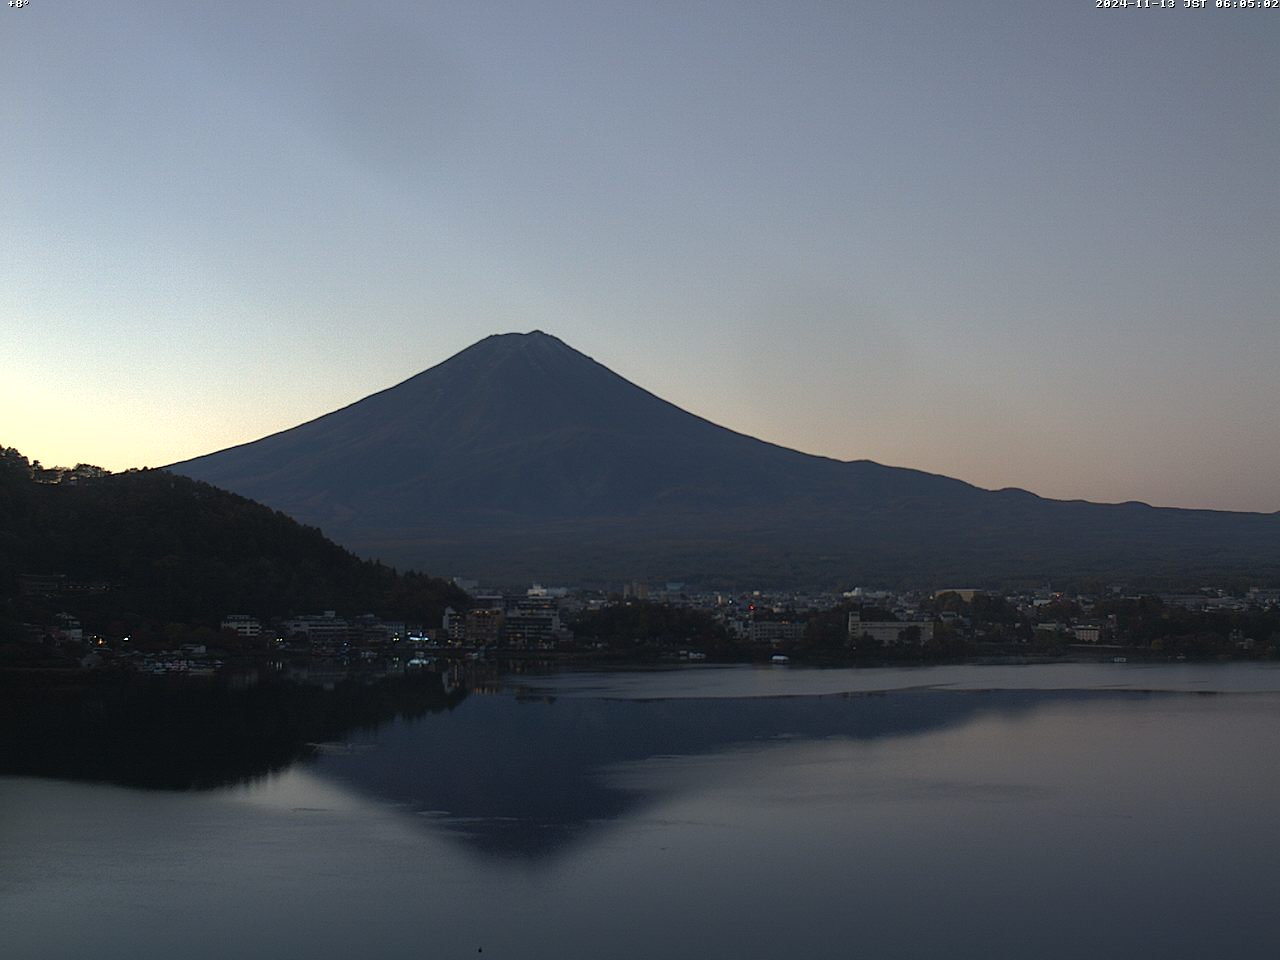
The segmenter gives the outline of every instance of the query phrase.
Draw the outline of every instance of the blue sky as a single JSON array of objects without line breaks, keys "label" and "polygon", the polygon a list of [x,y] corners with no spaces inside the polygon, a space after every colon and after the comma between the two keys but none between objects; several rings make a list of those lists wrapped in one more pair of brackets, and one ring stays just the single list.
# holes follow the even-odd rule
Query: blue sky
[{"label": "blue sky", "polygon": [[672,402],[734,429],[814,453],[929,469],[989,487],[1021,486],[1048,496],[1268,511],[1280,509],[1280,56],[1280,10],[1097,9],[1091,0],[945,3],[293,3],[181,6],[37,0],[0,11],[0,223],[6,251],[0,267],[0,442],[49,463],[94,462],[115,469],[172,462],[287,428],[411,376],[491,333],[542,328]]}]

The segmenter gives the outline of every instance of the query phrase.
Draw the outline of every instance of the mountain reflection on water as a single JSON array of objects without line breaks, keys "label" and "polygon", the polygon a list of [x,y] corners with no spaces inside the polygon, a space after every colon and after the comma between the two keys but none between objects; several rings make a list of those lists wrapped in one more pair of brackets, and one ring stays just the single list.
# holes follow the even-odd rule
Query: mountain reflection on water
[{"label": "mountain reflection on water", "polygon": [[1141,694],[1009,691],[963,692],[913,690],[869,694],[743,699],[626,700],[471,696],[450,716],[434,716],[388,727],[353,739],[346,749],[322,752],[314,761],[314,772],[365,794],[421,814],[482,855],[538,860],[567,853],[622,819],[668,798],[679,789],[679,779],[625,776],[628,764],[794,746],[800,741],[861,740],[910,736],[964,724],[980,715],[1025,713],[1054,700],[1145,696]]},{"label": "mountain reflection on water", "polygon": [[253,683],[139,678],[8,689],[0,711],[0,774],[32,775],[164,790],[212,789],[247,782],[303,762],[314,774],[384,804],[417,814],[422,827],[444,833],[478,855],[534,861],[557,857],[681,789],[677,779],[626,776],[627,766],[647,761],[774,749],[799,742],[907,737],[963,725],[982,715],[1021,715],[1054,701],[1151,696],[1136,692],[912,689],[808,696],[618,699],[532,695],[497,685],[493,668],[479,666],[442,673],[424,671],[396,677],[329,677],[326,684],[274,680]]},{"label": "mountain reflection on water", "polygon": [[[73,744],[75,722],[44,744],[73,751],[34,768],[1,751],[0,797],[0,952],[7,957],[242,958],[465,957],[776,960],[780,957],[1032,958],[1273,958],[1280,931],[1280,834],[1274,828],[1280,781],[1273,745],[1280,722],[1280,671],[1199,665],[1129,668],[1109,663],[1086,669],[1041,665],[1013,674],[966,667],[906,672],[734,668],[512,676],[459,675],[471,693],[449,692],[440,674],[387,679],[323,677],[324,687],[262,683],[257,690],[161,684],[126,709],[100,689],[75,708],[83,739],[97,745],[105,759]],[[121,717],[158,719],[199,735],[137,738]],[[213,751],[219,729],[241,747],[266,738],[262,752]],[[39,713],[28,692],[24,709],[0,695],[7,720]],[[224,783],[216,789],[135,789],[139,784]],[[135,787],[49,777],[113,778]],[[6,748],[23,738],[6,729]]]}]

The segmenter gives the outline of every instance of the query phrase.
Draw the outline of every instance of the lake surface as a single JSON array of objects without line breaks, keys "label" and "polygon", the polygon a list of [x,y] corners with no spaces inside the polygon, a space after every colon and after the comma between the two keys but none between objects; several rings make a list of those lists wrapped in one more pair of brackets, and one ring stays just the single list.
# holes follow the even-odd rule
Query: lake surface
[{"label": "lake surface", "polygon": [[477,692],[359,722],[292,761],[277,749],[260,772],[237,776],[218,766],[221,785],[203,789],[142,789],[137,757],[83,774],[0,776],[0,955],[7,958],[298,957],[446,958],[1135,957],[1274,957],[1280,937],[1280,669],[1257,665],[1069,665],[818,670],[779,667],[720,667],[508,677]]}]

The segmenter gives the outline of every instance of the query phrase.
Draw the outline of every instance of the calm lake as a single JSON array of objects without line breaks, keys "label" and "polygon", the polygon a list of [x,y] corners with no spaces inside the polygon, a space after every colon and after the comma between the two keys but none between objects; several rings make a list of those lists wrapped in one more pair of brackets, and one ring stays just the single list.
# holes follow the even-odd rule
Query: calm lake
[{"label": "calm lake", "polygon": [[[27,712],[0,775],[0,956],[7,958],[594,958],[1275,957],[1280,934],[1280,668],[1256,665],[1110,664],[814,670],[791,667],[701,667],[656,671],[507,676],[446,695],[370,692],[378,704],[248,691],[203,705],[189,693],[140,693],[144,707],[106,697],[78,707],[76,727],[45,740]],[[172,721],[151,754],[131,747],[149,711]],[[225,756],[212,745],[223,728],[247,757]]]}]

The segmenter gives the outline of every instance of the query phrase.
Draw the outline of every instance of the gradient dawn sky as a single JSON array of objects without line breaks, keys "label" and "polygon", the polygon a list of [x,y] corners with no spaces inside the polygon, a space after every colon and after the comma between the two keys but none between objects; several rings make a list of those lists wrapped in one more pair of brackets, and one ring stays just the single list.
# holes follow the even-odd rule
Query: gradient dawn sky
[{"label": "gradient dawn sky", "polygon": [[492,333],[543,329],[675,404],[739,431],[836,459],[864,458],[1057,497],[1265,511],[1280,509],[1280,9],[1097,8],[1095,0],[950,0],[946,2],[446,2],[194,4],[30,0],[24,8],[0,7],[0,332],[0,441],[48,464],[161,465],[283,430],[407,378]]}]

